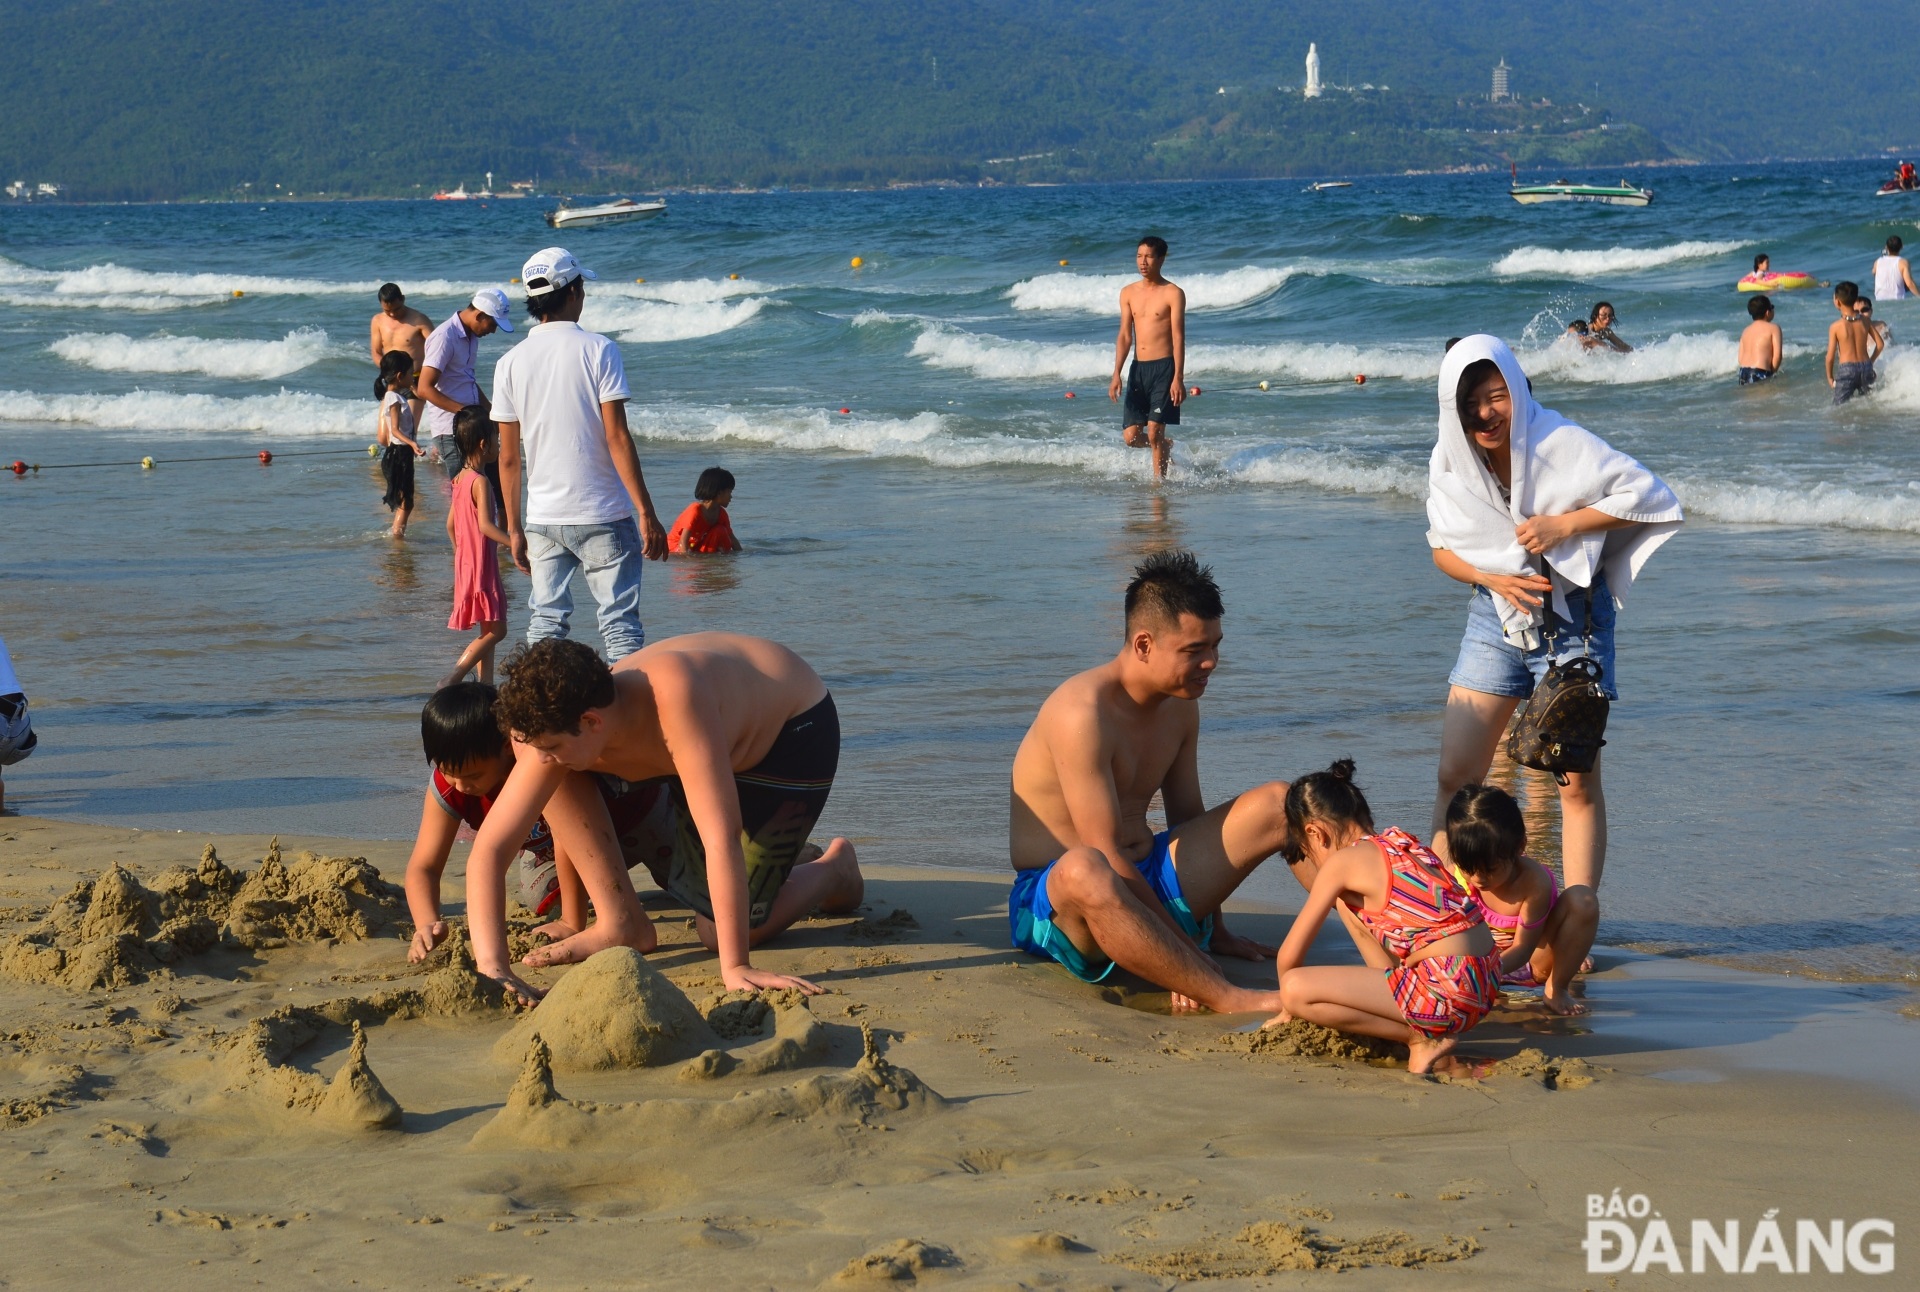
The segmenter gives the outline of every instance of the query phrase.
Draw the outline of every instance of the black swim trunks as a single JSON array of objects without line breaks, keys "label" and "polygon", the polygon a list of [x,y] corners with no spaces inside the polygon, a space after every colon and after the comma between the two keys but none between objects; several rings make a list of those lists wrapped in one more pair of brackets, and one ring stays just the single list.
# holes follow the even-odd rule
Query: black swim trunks
[{"label": "black swim trunks", "polygon": [[1125,389],[1123,427],[1141,426],[1151,422],[1166,425],[1178,425],[1180,420],[1180,406],[1172,402],[1170,393],[1174,372],[1174,359],[1169,357],[1148,362],[1135,360],[1131,367]]},{"label": "black swim trunks", "polygon": [[[766,756],[752,768],[735,773],[748,882],[749,924],[756,927],[767,922],[775,897],[797,861],[827,801],[837,768],[841,732],[835,704],[830,694],[815,706],[786,722]],[[675,818],[673,856],[666,869],[664,889],[703,916],[712,919],[705,849],[678,777],[667,779]]]},{"label": "black swim trunks", "polygon": [[1774,370],[1742,366],[1739,369],[1739,384],[1744,385],[1760,384],[1770,380],[1776,375]]}]

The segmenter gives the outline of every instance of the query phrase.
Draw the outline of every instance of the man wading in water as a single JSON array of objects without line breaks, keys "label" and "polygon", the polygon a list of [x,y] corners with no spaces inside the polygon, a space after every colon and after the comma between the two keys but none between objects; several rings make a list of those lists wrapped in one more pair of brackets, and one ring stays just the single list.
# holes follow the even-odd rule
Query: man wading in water
[{"label": "man wading in water", "polygon": [[1184,394],[1185,333],[1184,328],[1185,292],[1161,276],[1168,243],[1156,236],[1146,236],[1137,245],[1136,263],[1142,282],[1130,284],[1120,292],[1120,321],[1109,400],[1119,400],[1122,389],[1122,369],[1131,350],[1135,358],[1126,380],[1122,438],[1129,447],[1151,447],[1156,480],[1166,477],[1172,442],[1165,429],[1179,423]]}]

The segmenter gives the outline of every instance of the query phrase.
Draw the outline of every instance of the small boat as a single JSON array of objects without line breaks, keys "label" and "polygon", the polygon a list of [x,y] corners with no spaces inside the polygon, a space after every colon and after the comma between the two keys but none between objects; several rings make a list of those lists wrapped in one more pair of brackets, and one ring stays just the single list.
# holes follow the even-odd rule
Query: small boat
[{"label": "small boat", "polygon": [[1529,185],[1512,184],[1509,195],[1522,204],[1536,204],[1554,202],[1577,202],[1636,207],[1645,207],[1651,203],[1654,195],[1650,189],[1637,188],[1623,181],[1613,186],[1578,184],[1562,179],[1547,184]]},{"label": "small boat", "polygon": [[631,199],[622,199],[597,205],[575,207],[563,206],[546,214],[546,222],[555,229],[581,227],[651,218],[664,213],[667,205],[664,201],[636,202]]},{"label": "small boat", "polygon": [[1343,189],[1352,187],[1352,183],[1348,181],[1326,181],[1322,182],[1316,182],[1310,185],[1310,191],[1319,192],[1334,189]]},{"label": "small boat", "polygon": [[466,201],[473,197],[464,188],[463,182],[451,191],[440,191],[432,194],[432,200],[441,201]]}]

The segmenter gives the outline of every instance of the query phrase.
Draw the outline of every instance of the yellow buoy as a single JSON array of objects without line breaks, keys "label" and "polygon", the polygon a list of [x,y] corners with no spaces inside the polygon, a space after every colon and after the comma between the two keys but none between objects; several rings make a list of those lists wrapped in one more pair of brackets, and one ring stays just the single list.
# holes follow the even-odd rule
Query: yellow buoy
[{"label": "yellow buoy", "polygon": [[1069,265],[1069,261],[1066,259],[1062,259],[1058,262],[1061,267],[1066,267]]},{"label": "yellow buoy", "polygon": [[154,459],[150,456],[144,456],[141,461],[142,468],[146,470],[150,470],[154,468]]},{"label": "yellow buoy", "polygon": [[1259,384],[1259,389],[1265,391],[1269,389],[1269,382],[1263,379]]},{"label": "yellow buoy", "polygon": [[635,280],[636,284],[643,284],[647,281],[643,278],[636,278]]},{"label": "yellow buoy", "polygon": [[731,273],[728,278],[735,281],[739,280],[740,276],[738,273]]},{"label": "yellow buoy", "polygon": [[520,282],[520,280],[517,276],[510,279],[510,283],[516,284]]},{"label": "yellow buoy", "polygon": [[862,268],[865,262],[861,256],[853,256],[850,263],[851,268],[856,269]]},{"label": "yellow buoy", "polygon": [[369,458],[378,456],[381,447],[376,443],[370,443],[367,450]]},{"label": "yellow buoy", "polygon": [[237,289],[232,291],[232,298],[239,298],[243,297],[244,293],[242,290]]}]

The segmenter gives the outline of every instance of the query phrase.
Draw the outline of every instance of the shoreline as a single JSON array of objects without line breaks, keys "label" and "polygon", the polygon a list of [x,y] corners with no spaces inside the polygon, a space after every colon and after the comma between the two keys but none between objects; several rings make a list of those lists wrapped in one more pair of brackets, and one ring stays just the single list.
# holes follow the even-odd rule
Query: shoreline
[{"label": "shoreline", "polygon": [[[167,975],[104,990],[15,982],[0,1010],[0,1066],[14,1092],[0,1154],[13,1168],[16,1232],[5,1272],[26,1287],[81,1286],[106,1266],[159,1286],[273,1270],[294,1287],[461,1280],[480,1287],[840,1286],[871,1277],[1150,1289],[1199,1278],[1230,1288],[1263,1286],[1287,1270],[1342,1269],[1355,1288],[1466,1287],[1499,1278],[1584,1287],[1589,1195],[1643,1194],[1668,1217],[1832,1216],[1914,1222],[1912,1199],[1887,1191],[1920,1150],[1919,1093],[1764,1059],[1798,1037],[1835,1059],[1848,1019],[1782,1024],[1740,995],[1754,1037],[1700,1035],[1700,1019],[1725,1015],[1726,991],[1607,958],[1588,990],[1598,1010],[1582,1029],[1505,1008],[1463,1047],[1501,1062],[1484,1080],[1419,1081],[1391,1062],[1335,1058],[1312,1036],[1275,1044],[1235,1030],[1259,1020],[1168,1015],[1130,1007],[1004,947],[1003,885],[923,867],[875,866],[861,918],[814,919],[755,954],[772,968],[814,976],[830,993],[716,1044],[743,1064],[732,1076],[688,1077],[680,1064],[526,1074],[522,1020],[479,1001],[451,1012],[377,1002],[432,999],[433,974],[407,968],[398,936],[285,938],[180,959]],[[0,884],[38,904],[116,860],[144,883],[211,843],[242,874],[255,871],[262,837],[156,834],[7,817],[0,837]],[[664,897],[648,899],[664,944],[647,962],[717,1022],[716,974]],[[370,1076],[398,1104],[386,1129],[341,1119],[319,1095],[343,1068]],[[572,1015],[557,992],[532,1025],[563,1042]],[[371,841],[356,848],[394,879],[405,846]],[[592,998],[597,1021],[652,1007],[617,993]],[[599,966],[535,972],[549,986]],[[1315,959],[1339,959],[1344,939],[1322,937]],[[1246,916],[1241,924],[1264,937],[1278,917]]]}]

